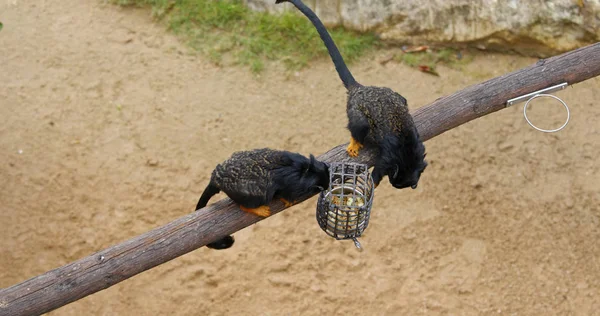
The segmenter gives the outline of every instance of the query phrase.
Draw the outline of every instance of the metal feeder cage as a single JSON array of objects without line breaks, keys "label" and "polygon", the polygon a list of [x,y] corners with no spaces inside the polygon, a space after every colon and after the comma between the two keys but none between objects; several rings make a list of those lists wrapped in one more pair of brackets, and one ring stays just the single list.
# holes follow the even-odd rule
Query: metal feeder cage
[{"label": "metal feeder cage", "polygon": [[330,236],[339,240],[352,239],[358,249],[362,249],[358,240],[368,225],[373,202],[374,188],[374,184],[368,169],[368,165],[353,163],[332,163],[329,168],[330,172],[330,185],[328,190],[321,193],[318,198],[316,217],[321,229]]}]

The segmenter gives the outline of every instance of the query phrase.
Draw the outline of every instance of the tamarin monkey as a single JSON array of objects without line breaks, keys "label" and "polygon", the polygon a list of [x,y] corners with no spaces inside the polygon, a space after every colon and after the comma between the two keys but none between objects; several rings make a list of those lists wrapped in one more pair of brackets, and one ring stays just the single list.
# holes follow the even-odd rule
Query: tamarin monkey
[{"label": "tamarin monkey", "polygon": [[340,78],[347,90],[348,96],[347,105],[348,125],[351,135],[350,143],[347,149],[348,156],[357,157],[360,149],[366,144],[372,144],[379,147],[379,155],[376,160],[372,174],[374,182],[377,186],[386,174],[391,184],[396,188],[400,189],[408,187],[416,188],[421,175],[427,165],[425,158],[425,149],[408,109],[406,99],[399,94],[390,89],[385,87],[363,86],[356,81],[344,61],[333,40],[316,14],[300,0],[276,0],[276,3],[290,2],[308,18],[316,28],[330,55]]},{"label": "tamarin monkey", "polygon": [[[212,173],[210,181],[197,203],[196,210],[205,207],[212,196],[222,191],[245,211],[263,217],[271,216],[269,205],[273,199],[278,198],[288,207],[292,205],[308,193],[317,193],[329,187],[329,168],[325,163],[317,160],[312,155],[308,158],[297,153],[264,148],[247,151],[236,152],[228,159],[216,166]],[[227,236],[206,246],[213,249],[226,249],[233,245],[235,239],[231,236]]]}]

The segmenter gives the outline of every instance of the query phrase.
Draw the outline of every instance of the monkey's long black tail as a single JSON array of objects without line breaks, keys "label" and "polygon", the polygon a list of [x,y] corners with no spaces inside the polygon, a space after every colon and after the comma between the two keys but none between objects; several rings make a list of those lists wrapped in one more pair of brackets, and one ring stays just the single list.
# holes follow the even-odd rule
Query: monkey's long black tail
[{"label": "monkey's long black tail", "polygon": [[[211,183],[209,183],[202,194],[196,206],[196,211],[206,206],[209,200],[215,195],[220,192],[219,188]],[[234,241],[233,236],[226,236],[212,243],[205,245],[209,248],[214,249],[225,249],[229,248],[233,245]]]},{"label": "monkey's long black tail", "polygon": [[343,59],[339,51],[330,35],[321,21],[313,11],[300,0],[276,0],[276,3],[290,2],[310,20],[317,30],[329,53],[340,78],[347,89],[359,85],[351,73]]}]

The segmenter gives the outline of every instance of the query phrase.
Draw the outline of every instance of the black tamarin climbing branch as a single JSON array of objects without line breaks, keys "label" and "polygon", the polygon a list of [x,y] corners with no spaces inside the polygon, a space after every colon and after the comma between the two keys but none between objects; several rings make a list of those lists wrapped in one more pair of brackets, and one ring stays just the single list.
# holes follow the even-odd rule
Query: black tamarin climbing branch
[{"label": "black tamarin climbing branch", "polygon": [[[131,277],[212,242],[223,236],[231,234],[264,219],[242,211],[227,198],[153,230],[69,264],[0,291],[0,315],[38,315],[55,309],[111,286]],[[600,42],[554,57],[539,61],[534,65],[469,87],[452,95],[441,98],[429,105],[415,110],[413,116],[422,139],[427,140],[469,121],[505,108],[506,100],[564,82],[574,84],[600,75]],[[363,150],[358,158],[352,159],[346,155],[345,145],[339,145],[317,158],[327,162],[351,160],[372,165],[374,156],[373,151]],[[271,207],[272,213],[278,213],[285,208],[277,201]]]}]

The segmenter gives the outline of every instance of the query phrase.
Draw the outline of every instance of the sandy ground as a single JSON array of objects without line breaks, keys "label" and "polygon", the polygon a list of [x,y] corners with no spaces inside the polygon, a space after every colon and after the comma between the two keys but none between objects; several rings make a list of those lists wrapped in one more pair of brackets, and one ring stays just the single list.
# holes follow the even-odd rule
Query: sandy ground
[{"label": "sandy ground", "polygon": [[[549,135],[533,131],[520,115],[523,104],[482,118],[435,138],[426,144],[430,163],[417,190],[394,190],[385,182],[377,191],[371,224],[361,240],[366,251],[358,253],[351,242],[334,241],[321,232],[314,218],[315,198],[238,233],[236,246],[226,252],[200,249],[51,313],[57,315],[319,315],[323,314],[414,315],[600,315],[600,172],[598,163],[600,134],[600,79],[592,79],[558,94],[571,105],[573,120],[563,132]],[[344,91],[328,59],[319,62],[291,77],[273,66],[258,79],[242,68],[219,68],[192,54],[178,40],[149,18],[148,11],[117,8],[97,1],[11,0],[0,2],[0,19],[5,26],[0,35],[0,285],[4,288],[169,222],[192,211],[213,167],[236,150],[267,146],[318,155],[347,139]],[[352,66],[356,77],[364,84],[388,86],[405,95],[413,109],[474,83],[529,65],[536,60],[511,56],[479,55],[464,71],[441,68],[441,79],[394,63],[379,65],[380,52]],[[559,124],[564,114],[557,105],[532,109],[550,124]]]}]

